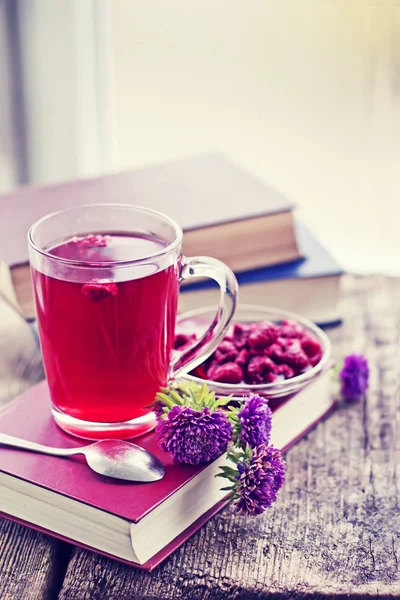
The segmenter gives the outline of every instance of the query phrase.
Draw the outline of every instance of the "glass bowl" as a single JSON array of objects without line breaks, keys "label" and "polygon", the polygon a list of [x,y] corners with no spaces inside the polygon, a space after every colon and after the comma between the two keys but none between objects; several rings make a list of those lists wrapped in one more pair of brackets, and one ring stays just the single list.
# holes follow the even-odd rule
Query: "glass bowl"
[{"label": "glass bowl", "polygon": [[[210,391],[214,391],[217,396],[227,396],[232,395],[233,399],[239,399],[250,393],[258,394],[269,399],[285,397],[300,390],[326,368],[331,358],[331,345],[329,339],[322,329],[307,319],[296,314],[275,308],[252,305],[241,305],[237,309],[232,323],[251,323],[263,321],[270,321],[279,325],[285,320],[294,321],[302,326],[315,338],[319,341],[322,349],[322,357],[318,363],[303,373],[288,379],[277,381],[272,383],[250,384],[245,383],[233,384],[222,383],[200,378],[189,373],[179,377],[177,382],[194,382],[198,384],[206,383]],[[196,333],[200,335],[206,330],[215,316],[215,307],[206,307],[179,314],[177,320],[176,333],[183,333],[187,334]]]}]

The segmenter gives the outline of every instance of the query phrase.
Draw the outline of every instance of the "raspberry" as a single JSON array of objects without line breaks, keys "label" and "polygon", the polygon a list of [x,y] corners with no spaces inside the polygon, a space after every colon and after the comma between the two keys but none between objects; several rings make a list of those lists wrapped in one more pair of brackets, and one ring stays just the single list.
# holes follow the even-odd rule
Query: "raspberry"
[{"label": "raspberry", "polygon": [[321,346],[318,341],[311,337],[306,336],[301,341],[301,346],[303,350],[308,357],[311,365],[314,366],[321,360],[322,355],[322,351]]},{"label": "raspberry", "polygon": [[193,342],[196,338],[196,334],[189,334],[179,333],[175,335],[174,345],[174,349],[177,350],[181,350],[188,345]]},{"label": "raspberry", "polygon": [[84,248],[103,247],[107,246],[107,245],[111,238],[112,237],[108,235],[96,234],[90,234],[83,238],[79,238],[76,236],[73,237],[71,241],[77,244],[78,247]]},{"label": "raspberry", "polygon": [[250,348],[256,350],[260,351],[274,343],[278,337],[279,328],[272,323],[262,323],[251,332],[248,339],[248,344]]},{"label": "raspberry", "polygon": [[263,351],[255,348],[250,347],[248,351],[250,357],[259,356],[263,354]]},{"label": "raspberry", "polygon": [[[289,379],[321,361],[322,350],[318,341],[308,333],[304,327],[295,321],[283,321],[280,327],[272,322],[250,323],[238,323],[231,325],[226,336],[215,352],[193,372],[198,376],[225,383],[240,383],[244,379],[249,384],[257,384],[273,382],[277,377]],[[177,334],[175,342],[175,348],[180,349],[195,339],[196,335],[188,335]]]},{"label": "raspberry", "polygon": [[228,362],[235,362],[238,355],[238,351],[232,342],[223,340],[215,352],[215,360],[220,364]]},{"label": "raspberry", "polygon": [[288,321],[284,320],[280,328],[279,335],[284,338],[294,338],[301,339],[306,333],[305,328],[300,324],[293,321]]},{"label": "raspberry", "polygon": [[234,344],[238,350],[242,349],[246,346],[250,332],[250,326],[245,324],[236,323],[234,324],[232,336]]},{"label": "raspberry", "polygon": [[275,365],[273,361],[269,358],[265,356],[254,356],[249,362],[247,366],[246,374],[245,383],[254,384],[268,382],[272,381],[268,374],[274,374],[275,369]]},{"label": "raspberry", "polygon": [[282,350],[284,350],[290,347],[293,341],[293,338],[287,338],[279,336],[276,341],[276,343],[280,346]]},{"label": "raspberry", "polygon": [[208,371],[207,376],[212,380],[216,382],[235,384],[240,383],[243,379],[243,372],[240,366],[233,362],[228,362],[221,365],[212,366]]},{"label": "raspberry", "polygon": [[205,369],[207,373],[207,378],[211,380],[212,380],[212,376],[213,372],[219,365],[219,363],[212,357],[215,355],[213,355],[210,357],[203,363],[199,366],[204,366]]},{"label": "raspberry", "polygon": [[235,362],[241,366],[244,367],[247,363],[249,359],[249,353],[246,349],[242,349],[237,356],[236,360]]},{"label": "raspberry", "polygon": [[264,355],[271,359],[276,363],[278,363],[282,362],[284,358],[285,350],[280,343],[275,343],[268,347],[264,350]]},{"label": "raspberry", "polygon": [[84,296],[88,299],[93,302],[98,302],[108,297],[118,295],[118,287],[115,283],[108,281],[102,280],[98,280],[100,281],[87,283],[83,285],[81,291]]},{"label": "raspberry", "polygon": [[292,378],[295,374],[294,370],[286,364],[281,364],[276,366],[275,371],[276,375],[281,375],[286,379]]},{"label": "raspberry", "polygon": [[310,365],[309,360],[307,356],[303,350],[298,339],[293,339],[290,347],[283,352],[282,362],[288,365],[293,368],[296,373],[302,372]]},{"label": "raspberry", "polygon": [[311,366],[313,367],[319,363],[322,357],[322,352],[320,353],[315,355],[311,357],[309,357],[309,361]]}]

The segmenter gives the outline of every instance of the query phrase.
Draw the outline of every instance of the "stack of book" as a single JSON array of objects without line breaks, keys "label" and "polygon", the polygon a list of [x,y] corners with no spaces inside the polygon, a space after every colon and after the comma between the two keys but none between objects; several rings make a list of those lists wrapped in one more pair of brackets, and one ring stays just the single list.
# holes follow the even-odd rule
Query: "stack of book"
[{"label": "stack of book", "polygon": [[[235,271],[239,286],[239,304],[254,304],[274,307],[293,312],[308,318],[323,327],[338,325],[341,321],[340,305],[341,280],[343,273],[342,267],[304,223],[296,219],[294,227],[300,251],[303,257],[296,260],[243,271]],[[219,290],[212,280],[199,280],[181,287],[179,306],[181,312],[216,304],[218,300]]]},{"label": "stack of book", "polygon": [[[184,232],[183,250],[187,256],[206,255],[223,260],[237,275],[240,287],[240,303],[255,303],[291,310],[322,324],[333,323],[339,321],[338,302],[342,269],[324,247],[306,227],[294,217],[294,204],[279,192],[220,155],[207,154],[131,171],[45,187],[27,187],[0,198],[0,239],[7,240],[7,244],[2,244],[0,257],[10,266],[17,298],[27,319],[34,318],[33,298],[29,273],[26,235],[31,224],[45,214],[68,207],[94,203],[131,203],[145,206],[168,214],[180,224]],[[216,292],[210,282],[196,281],[181,287],[180,311],[215,303],[213,296]]]},{"label": "stack of book", "polygon": [[[0,515],[59,538],[143,569],[152,570],[181,545],[227,503],[227,492],[220,489],[227,483],[215,476],[226,462],[225,454],[210,464],[195,466],[178,464],[158,447],[155,433],[150,433],[135,441],[160,458],[166,469],[166,477],[154,483],[130,483],[100,476],[89,469],[85,462],[75,457],[67,459],[19,450],[2,445],[0,455]],[[331,374],[329,369],[291,397],[271,402],[273,414],[272,443],[284,452],[331,411],[334,405],[331,387]],[[51,417],[48,384],[44,382],[32,388],[0,412],[0,445],[3,433],[52,447],[65,448],[82,446],[82,441],[69,436],[58,428]]]},{"label": "stack of book", "polygon": [[[46,187],[27,187],[0,198],[0,259],[10,266],[17,298],[26,318],[34,318],[26,236],[31,223],[48,213],[68,207],[96,203],[129,203],[142,205],[170,214],[184,229],[184,251],[188,256],[201,255],[213,256],[227,263],[236,272],[240,285],[240,301],[291,309],[321,322],[332,322],[338,319],[337,307],[341,270],[329,254],[304,226],[294,219],[294,205],[279,193],[220,156],[208,155],[124,173]],[[0,515],[103,554],[145,569],[153,569],[228,502],[221,481],[214,477],[225,460],[224,456],[205,466],[178,465],[158,448],[154,432],[140,438],[139,443],[162,460],[166,468],[166,478],[153,484],[132,484],[107,480],[90,471],[84,461],[77,459],[63,459],[2,447],[0,454]],[[334,406],[330,385],[330,374],[328,370],[294,395],[271,403],[273,414],[272,444],[284,451],[322,419]],[[47,382],[42,382],[6,407],[0,414],[0,432],[55,447],[75,447],[83,444],[58,429],[51,417]],[[181,310],[211,302],[214,291],[207,282],[199,281],[182,288]]]}]

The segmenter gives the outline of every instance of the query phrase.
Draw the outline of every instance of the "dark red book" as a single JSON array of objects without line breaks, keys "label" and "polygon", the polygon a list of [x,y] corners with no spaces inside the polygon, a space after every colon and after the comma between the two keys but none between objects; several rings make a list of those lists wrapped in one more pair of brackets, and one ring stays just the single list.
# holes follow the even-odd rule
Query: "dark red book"
[{"label": "dark red book", "polygon": [[[59,458],[1,446],[0,453],[0,515],[81,546],[151,571],[226,504],[226,493],[219,489],[225,485],[224,480],[215,477],[226,458],[221,457],[209,465],[193,466],[175,464],[169,454],[158,449],[154,432],[135,441],[159,457],[166,467],[166,474],[163,480],[154,483],[140,484],[112,480],[96,474],[88,468],[83,457]],[[54,447],[76,447],[82,445],[82,441],[64,434],[54,423],[50,413],[50,401],[46,382],[42,382],[8,405],[0,414],[0,432]],[[285,451],[328,413],[334,404],[330,390],[330,372],[321,375],[300,392],[288,399],[273,404],[273,444]]]}]

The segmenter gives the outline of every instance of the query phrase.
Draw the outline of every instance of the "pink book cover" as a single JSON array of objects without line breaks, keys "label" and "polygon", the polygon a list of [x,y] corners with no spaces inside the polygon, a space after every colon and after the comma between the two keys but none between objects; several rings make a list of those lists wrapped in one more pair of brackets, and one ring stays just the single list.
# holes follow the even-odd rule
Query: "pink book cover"
[{"label": "pink book cover", "polygon": [[[160,458],[166,468],[166,476],[160,481],[149,484],[129,484],[97,475],[87,467],[84,456],[66,459],[15,449],[5,446],[0,447],[0,471],[123,518],[132,523],[136,523],[199,473],[205,467],[176,464],[169,454],[164,452],[157,446],[155,432],[139,437],[137,441],[140,445]],[[0,431],[4,433],[53,447],[76,447],[84,445],[83,441],[65,434],[54,422],[50,410],[50,401],[47,382],[43,381],[26,392],[19,398],[13,401],[0,412]],[[151,571],[173,552],[208,520],[225,505],[227,501],[221,501],[203,515],[176,538],[144,564],[127,563]],[[289,442],[285,442],[281,449],[285,451],[318,422],[327,415],[334,405],[333,401],[326,403],[325,407],[308,420],[307,425],[297,432]],[[14,517],[1,512],[0,501],[0,515],[19,522],[69,542],[106,555],[105,553]],[[277,414],[280,408],[292,404],[301,399],[301,393],[287,399],[272,404],[273,411]],[[112,556],[126,563],[122,558]]]}]

